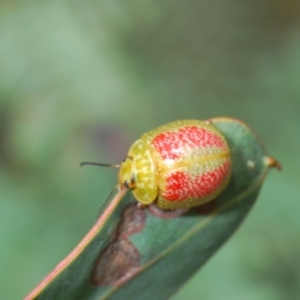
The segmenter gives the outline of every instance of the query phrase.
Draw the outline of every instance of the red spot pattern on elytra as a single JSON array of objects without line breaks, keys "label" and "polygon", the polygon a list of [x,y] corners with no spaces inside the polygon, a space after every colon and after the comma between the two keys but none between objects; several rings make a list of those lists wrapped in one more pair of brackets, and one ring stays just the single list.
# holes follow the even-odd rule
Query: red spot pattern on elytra
[{"label": "red spot pattern on elytra", "polygon": [[197,149],[211,147],[216,147],[222,150],[226,150],[227,147],[223,140],[215,133],[206,128],[202,128],[195,126],[186,126],[175,131],[171,131],[160,134],[153,139],[152,144],[161,155],[163,159],[175,159],[184,156],[184,151],[183,147],[188,147]]},{"label": "red spot pattern on elytra", "polygon": [[176,171],[171,173],[171,175],[166,178],[166,188],[162,196],[166,199],[170,201],[183,201],[189,198],[201,198],[207,196],[216,190],[221,184],[226,177],[228,173],[230,167],[230,163],[227,159],[223,164],[212,170],[198,176],[191,176],[185,172],[181,171]]}]

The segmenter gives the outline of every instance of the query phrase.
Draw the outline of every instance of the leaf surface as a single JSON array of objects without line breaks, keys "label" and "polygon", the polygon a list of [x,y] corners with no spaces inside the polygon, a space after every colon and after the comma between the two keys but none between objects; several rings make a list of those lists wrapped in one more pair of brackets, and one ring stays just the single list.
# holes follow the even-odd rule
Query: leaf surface
[{"label": "leaf surface", "polygon": [[60,263],[25,299],[63,299],[96,299],[100,300],[109,299],[119,300],[128,299],[168,299],[200,268],[231,235],[241,223],[253,206],[268,170],[271,166],[280,168],[275,159],[268,156],[261,142],[249,127],[240,121],[228,118],[210,119],[225,137],[231,150],[233,163],[233,171],[231,181],[223,193],[215,200],[205,205],[192,209],[185,213],[179,210],[168,212],[159,211],[155,206],[140,210],[130,192],[115,190],[109,202],[93,227],[71,254]]}]

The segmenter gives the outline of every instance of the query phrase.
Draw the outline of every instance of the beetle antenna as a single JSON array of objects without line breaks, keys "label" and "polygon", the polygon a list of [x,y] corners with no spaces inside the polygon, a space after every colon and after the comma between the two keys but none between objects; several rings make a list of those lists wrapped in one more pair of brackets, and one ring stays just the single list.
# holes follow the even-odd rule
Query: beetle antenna
[{"label": "beetle antenna", "polygon": [[82,162],[81,161],[80,166],[89,165],[100,166],[107,167],[120,168],[120,165],[118,164],[107,164],[95,162]]}]

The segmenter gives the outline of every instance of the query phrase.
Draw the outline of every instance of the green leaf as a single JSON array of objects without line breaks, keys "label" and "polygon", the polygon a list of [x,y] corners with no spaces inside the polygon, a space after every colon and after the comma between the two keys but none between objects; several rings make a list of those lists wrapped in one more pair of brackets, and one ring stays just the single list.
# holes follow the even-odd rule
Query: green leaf
[{"label": "green leaf", "polygon": [[180,286],[186,282],[230,236],[242,222],[254,204],[264,179],[270,166],[280,168],[275,159],[268,156],[263,146],[255,134],[243,123],[237,120],[226,118],[218,118],[211,120],[227,139],[231,150],[233,163],[233,172],[231,181],[225,191],[214,201],[189,211],[179,210],[162,212],[153,205],[146,209],[139,208],[131,194],[123,190],[115,190],[109,202],[94,226],[81,242],[66,259],[61,262],[25,299],[112,299],[116,300],[133,299],[166,299],[172,296]]}]

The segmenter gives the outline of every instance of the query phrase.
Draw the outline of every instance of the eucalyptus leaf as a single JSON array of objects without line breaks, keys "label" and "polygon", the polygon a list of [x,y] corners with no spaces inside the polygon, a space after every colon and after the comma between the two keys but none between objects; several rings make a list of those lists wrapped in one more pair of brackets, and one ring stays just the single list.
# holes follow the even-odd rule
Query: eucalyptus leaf
[{"label": "eucalyptus leaf", "polygon": [[96,299],[100,300],[109,299],[119,300],[130,299],[157,300],[170,298],[216,251],[231,235],[243,221],[255,202],[263,182],[270,167],[280,167],[276,160],[268,156],[262,144],[258,138],[248,126],[238,120],[227,118],[210,119],[225,137],[231,150],[233,165],[232,177],[228,186],[217,199],[205,205],[190,210],[160,211],[153,205],[145,209],[139,207],[129,191],[115,189],[112,195],[96,223],[72,253],[66,258],[24,299],[36,299]]}]

